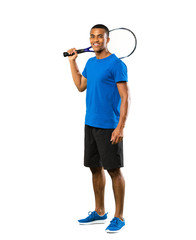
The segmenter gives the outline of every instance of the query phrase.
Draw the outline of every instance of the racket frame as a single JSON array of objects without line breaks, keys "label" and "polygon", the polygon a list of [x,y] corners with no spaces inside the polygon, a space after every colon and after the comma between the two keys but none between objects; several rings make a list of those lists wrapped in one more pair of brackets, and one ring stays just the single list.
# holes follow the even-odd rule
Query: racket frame
[{"label": "racket frame", "polygon": [[[117,30],[126,30],[130,32],[130,34],[131,32],[133,36],[135,41],[135,45],[132,51],[127,55],[123,57],[118,58],[121,59],[123,59],[128,57],[133,54],[133,53],[136,49],[137,45],[137,39],[135,34],[130,29],[122,27],[118,28],[116,28],[108,31],[111,32]],[[89,50],[93,47],[91,45],[90,47],[82,49],[79,49],[75,51],[78,53],[78,54],[88,52],[94,52],[93,50]],[[69,56],[73,56],[74,54],[74,53],[70,55],[68,52],[64,52],[63,55],[65,57]]]},{"label": "racket frame", "polygon": [[118,28],[116,28],[108,31],[111,32],[117,30],[126,30],[132,33],[133,36],[135,41],[135,45],[132,51],[127,55],[123,57],[118,58],[120,59],[127,58],[128,57],[133,54],[133,53],[136,49],[137,45],[137,40],[136,36],[133,32],[133,31],[130,30],[130,29],[122,27]]}]

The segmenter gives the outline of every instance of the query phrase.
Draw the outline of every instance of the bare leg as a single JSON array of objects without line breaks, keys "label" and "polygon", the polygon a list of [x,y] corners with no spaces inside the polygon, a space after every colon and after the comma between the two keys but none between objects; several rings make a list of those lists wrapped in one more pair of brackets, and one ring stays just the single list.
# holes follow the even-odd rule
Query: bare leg
[{"label": "bare leg", "polygon": [[104,200],[105,184],[105,176],[104,169],[101,167],[97,168],[90,168],[90,169],[92,173],[93,186],[95,198],[95,211],[101,216],[105,214]]},{"label": "bare leg", "polygon": [[124,204],[125,186],[125,181],[120,169],[121,168],[116,168],[118,169],[108,170],[109,175],[111,176],[113,188],[114,195],[116,207],[115,216],[113,217],[117,217],[123,220],[123,212]]}]

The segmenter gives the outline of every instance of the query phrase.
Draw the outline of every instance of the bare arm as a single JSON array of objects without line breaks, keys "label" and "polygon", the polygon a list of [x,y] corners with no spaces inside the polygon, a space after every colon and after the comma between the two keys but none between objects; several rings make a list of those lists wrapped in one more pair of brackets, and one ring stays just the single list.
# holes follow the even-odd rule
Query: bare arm
[{"label": "bare arm", "polygon": [[129,92],[127,82],[120,82],[118,83],[117,84],[118,90],[121,98],[120,115],[119,121],[117,126],[115,130],[114,130],[112,134],[111,139],[112,144],[118,143],[118,142],[122,141],[123,137],[123,130],[125,126],[126,119],[127,119],[129,103]]},{"label": "bare arm", "polygon": [[86,89],[87,85],[87,79],[83,76],[82,75],[79,70],[78,66],[76,62],[76,59],[78,55],[75,49],[71,49],[67,51],[69,54],[76,53],[72,56],[69,56],[69,60],[72,76],[74,82],[77,88],[80,92],[82,92]]}]

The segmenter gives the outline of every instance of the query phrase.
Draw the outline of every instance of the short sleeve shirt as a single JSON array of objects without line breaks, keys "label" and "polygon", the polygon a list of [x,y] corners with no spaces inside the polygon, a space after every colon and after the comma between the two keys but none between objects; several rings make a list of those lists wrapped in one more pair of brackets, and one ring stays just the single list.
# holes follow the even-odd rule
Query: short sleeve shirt
[{"label": "short sleeve shirt", "polygon": [[120,113],[120,109],[121,99],[118,90],[117,86],[117,82],[128,82],[127,73],[127,68],[124,62],[118,58],[117,58],[115,54],[111,54],[111,55],[107,57],[102,59],[98,59],[95,57],[91,58],[87,61],[86,65],[82,74],[87,80],[86,101],[86,109],[85,124],[90,126],[99,128],[112,129],[117,127],[119,121]]}]

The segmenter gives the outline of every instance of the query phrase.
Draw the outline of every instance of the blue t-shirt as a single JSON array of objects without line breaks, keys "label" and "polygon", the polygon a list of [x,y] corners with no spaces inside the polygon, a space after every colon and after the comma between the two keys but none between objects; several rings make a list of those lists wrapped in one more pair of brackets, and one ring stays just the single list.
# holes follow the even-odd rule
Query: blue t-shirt
[{"label": "blue t-shirt", "polygon": [[117,58],[115,54],[111,54],[111,55],[107,57],[102,59],[98,59],[95,57],[91,58],[87,61],[86,65],[82,74],[87,80],[86,103],[86,111],[85,124],[94,127],[108,129],[112,129],[117,127],[119,121],[120,113],[120,108],[121,100],[116,83],[123,81],[127,82],[127,68],[124,62]]}]

